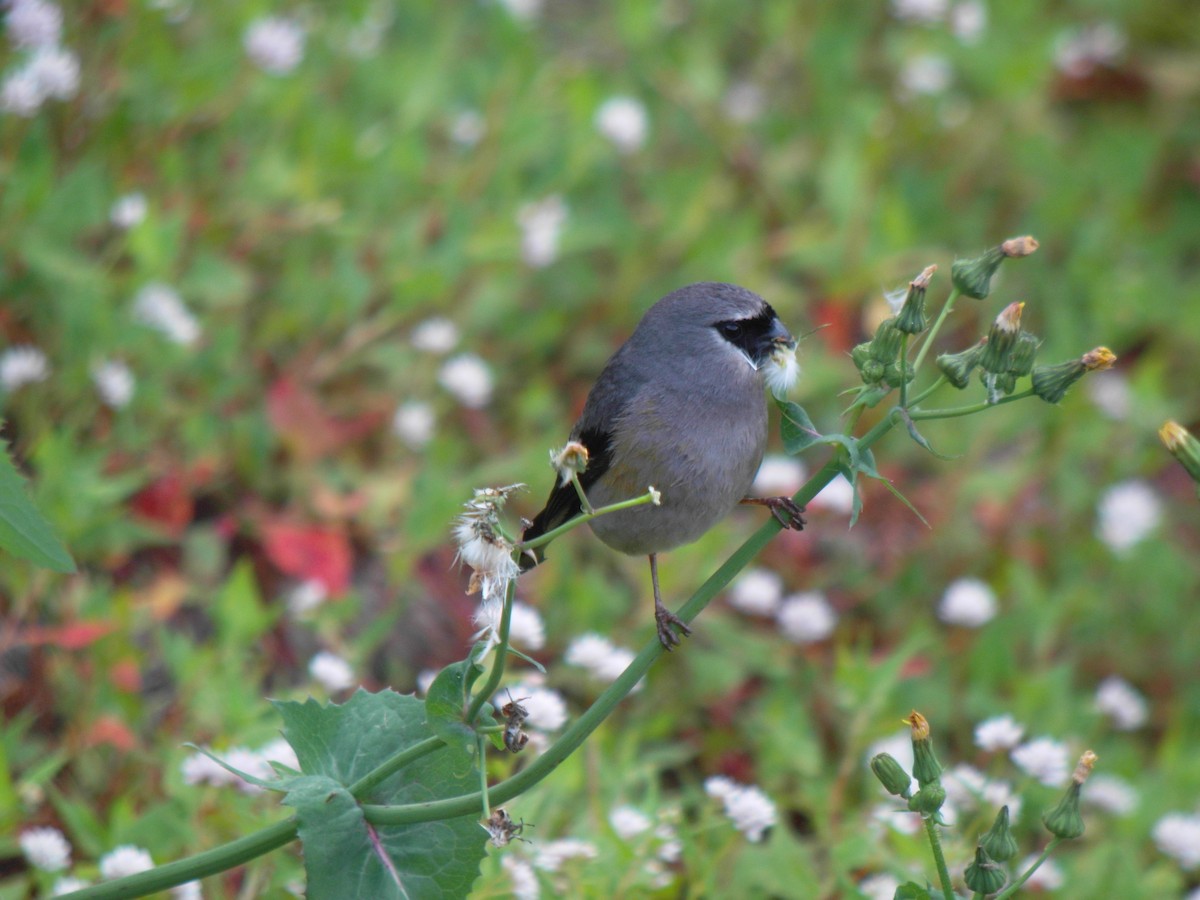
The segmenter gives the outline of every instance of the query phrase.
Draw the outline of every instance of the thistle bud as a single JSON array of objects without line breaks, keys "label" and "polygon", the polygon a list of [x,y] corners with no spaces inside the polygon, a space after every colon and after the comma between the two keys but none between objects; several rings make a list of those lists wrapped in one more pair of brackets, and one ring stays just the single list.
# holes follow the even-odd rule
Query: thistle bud
[{"label": "thistle bud", "polygon": [[1001,809],[989,831],[984,834],[979,843],[980,848],[993,860],[1004,862],[1014,857],[1018,851],[1018,847],[1009,827],[1009,807],[1006,805]]},{"label": "thistle bud", "polygon": [[1031,373],[1037,352],[1041,345],[1041,341],[1036,335],[1023,330],[1018,333],[1017,340],[1009,356],[1008,365],[1008,373],[1017,377],[1025,376]]},{"label": "thistle bud", "polygon": [[866,342],[856,345],[850,352],[850,356],[857,369],[861,372],[865,363],[870,360],[871,342]]},{"label": "thistle bud", "polygon": [[1158,432],[1161,441],[1168,450],[1180,463],[1196,483],[1200,486],[1200,442],[1178,423],[1173,421],[1167,421]]},{"label": "thistle bud", "polygon": [[946,800],[946,789],[936,780],[922,786],[917,792],[908,799],[907,807],[911,811],[920,813],[924,816],[932,816],[940,810]]},{"label": "thistle bud", "polygon": [[1004,885],[1007,880],[1007,876],[1001,864],[992,859],[986,851],[981,846],[976,849],[975,860],[964,870],[964,882],[971,891],[984,895],[992,894],[999,891]]},{"label": "thistle bud", "polygon": [[1043,821],[1048,830],[1057,837],[1068,839],[1078,838],[1084,833],[1085,827],[1080,811],[1080,795],[1082,786],[1089,776],[1097,758],[1096,754],[1089,750],[1083,753],[1075,769],[1070,783],[1065,794],[1056,807],[1043,816]]},{"label": "thistle bud", "polygon": [[1090,371],[1100,371],[1110,368],[1117,358],[1107,347],[1098,347],[1077,359],[1051,366],[1035,366],[1032,372],[1032,387],[1035,394],[1046,402],[1058,403],[1070,387]]},{"label": "thistle bud", "polygon": [[890,387],[899,388],[902,384],[910,382],[915,378],[915,371],[911,363],[907,360],[897,359],[885,366],[883,378]]},{"label": "thistle bud", "polygon": [[559,451],[550,451],[551,466],[559,473],[563,485],[569,484],[573,475],[581,474],[586,470],[589,460],[589,451],[585,445],[577,441],[570,441]]},{"label": "thistle bud", "polygon": [[988,340],[980,359],[980,366],[987,372],[999,374],[1008,371],[1010,357],[1017,343],[1020,332],[1021,313],[1025,304],[1018,302],[1010,304],[1002,310],[993,323],[988,334]]},{"label": "thistle bud", "polygon": [[932,782],[938,781],[943,768],[937,759],[931,741],[929,724],[921,714],[914,710],[904,721],[911,726],[912,741],[914,753],[914,765],[913,774],[923,788]]},{"label": "thistle bud", "polygon": [[896,320],[896,326],[900,332],[912,335],[919,334],[927,328],[927,321],[925,311],[926,292],[933,274],[936,270],[937,266],[929,266],[920,273],[910,284],[902,306]]},{"label": "thistle bud", "polygon": [[896,324],[896,319],[892,317],[885,320],[879,324],[871,344],[870,358],[886,365],[898,359],[904,337],[904,333],[899,330]]},{"label": "thistle bud", "polygon": [[886,753],[882,753],[873,757],[870,762],[870,768],[877,778],[889,793],[907,799],[911,794],[911,777],[894,757]]},{"label": "thistle bud", "polygon": [[957,354],[943,354],[938,356],[936,360],[937,367],[954,387],[960,390],[965,389],[969,384],[970,374],[979,363],[980,358],[988,340],[984,337],[977,344]]},{"label": "thistle bud", "polygon": [[957,260],[952,264],[951,275],[953,284],[962,294],[977,299],[985,299],[990,291],[990,282],[1002,261],[1007,258],[1018,258],[1030,255],[1038,248],[1038,242],[1030,236],[1024,236],[1007,240],[1000,245],[987,251],[981,256],[973,259]]}]

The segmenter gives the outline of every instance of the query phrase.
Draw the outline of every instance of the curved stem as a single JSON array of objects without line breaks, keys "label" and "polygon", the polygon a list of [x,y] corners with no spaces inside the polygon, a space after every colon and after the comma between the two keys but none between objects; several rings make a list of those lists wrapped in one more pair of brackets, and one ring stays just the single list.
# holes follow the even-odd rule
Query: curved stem
[{"label": "curved stem", "polygon": [[1003,397],[994,402],[984,401],[966,406],[942,409],[918,410],[910,411],[909,416],[914,420],[923,419],[943,419],[971,415],[987,409],[1033,396],[1032,388],[1022,392]]},{"label": "curved stem", "polygon": [[465,719],[468,724],[474,723],[487,699],[494,695],[503,677],[508,657],[509,637],[513,602],[515,597],[516,578],[508,580],[499,630],[499,642],[495,649],[495,656],[491,670],[486,681],[471,700]]},{"label": "curved stem", "polygon": [[1062,838],[1054,837],[1027,871],[1017,880],[995,895],[995,900],[1003,900],[1014,895],[1018,889],[1027,881],[1047,858],[1057,845],[1061,842]]},{"label": "curved stem", "polygon": [[926,833],[930,843],[945,900],[955,900],[955,895],[952,886],[952,880],[948,870],[937,829],[935,816],[923,817]]},{"label": "curved stem", "polygon": [[433,736],[411,745],[387,760],[379,766],[356,781],[347,788],[348,792],[357,799],[368,793],[386,779],[414,761],[445,746],[445,742],[442,738]]},{"label": "curved stem", "polygon": [[584,513],[553,529],[531,540],[517,544],[517,549],[522,551],[533,549],[545,545],[562,534],[591,520],[605,514],[636,506],[655,502],[655,495],[648,490],[647,493],[626,501],[622,501],[605,506],[588,513]]}]

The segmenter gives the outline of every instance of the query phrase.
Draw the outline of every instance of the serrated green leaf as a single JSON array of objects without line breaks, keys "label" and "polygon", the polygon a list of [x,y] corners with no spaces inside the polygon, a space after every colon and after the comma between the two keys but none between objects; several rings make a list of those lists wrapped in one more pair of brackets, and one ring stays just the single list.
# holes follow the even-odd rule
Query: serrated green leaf
[{"label": "serrated green leaf", "polygon": [[906,410],[901,409],[900,412],[910,437],[920,446],[928,452],[938,458],[944,460],[949,461],[959,458],[954,456],[946,455],[934,450],[928,441],[918,430],[915,422]]},{"label": "serrated green leaf", "polygon": [[0,441],[0,547],[39,566],[63,573],[72,573],[76,571],[75,563],[58,538],[51,527],[26,494],[24,481],[9,457],[6,445]]},{"label": "serrated green leaf", "polygon": [[819,441],[821,437],[805,410],[796,403],[776,398],[776,403],[781,413],[781,435],[786,453],[796,455]]},{"label": "serrated green leaf", "polygon": [[[483,670],[475,661],[474,649],[468,659],[447,666],[438,673],[427,692],[425,703],[426,716],[431,732],[451,744],[462,748],[469,753],[476,747],[476,730],[464,720],[470,689]],[[491,706],[485,703],[485,709],[481,711],[481,718],[491,719]]]},{"label": "serrated green leaf", "polygon": [[[285,803],[296,808],[304,850],[309,897],[315,900],[373,900],[465,897],[478,874],[487,836],[474,816],[395,827],[371,827],[347,787],[402,750],[431,737],[422,700],[388,690],[372,694],[360,689],[345,704],[274,702],[284,721],[284,735],[292,746],[305,775],[292,779]],[[365,804],[403,804],[425,802],[468,794],[478,787],[479,774],[470,755],[457,746],[448,745],[414,760],[359,798]]]},{"label": "serrated green leaf", "polygon": [[893,900],[931,900],[931,896],[927,889],[912,882],[909,882],[898,887],[894,893]]}]

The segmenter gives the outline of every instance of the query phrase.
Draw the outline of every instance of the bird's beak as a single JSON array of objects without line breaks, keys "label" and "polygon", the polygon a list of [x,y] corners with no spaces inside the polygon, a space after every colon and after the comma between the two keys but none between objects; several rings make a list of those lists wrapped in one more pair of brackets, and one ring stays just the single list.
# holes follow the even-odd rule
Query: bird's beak
[{"label": "bird's beak", "polygon": [[767,333],[767,338],[772,348],[781,346],[789,350],[796,348],[796,341],[789,331],[777,317],[772,321],[771,330]]}]

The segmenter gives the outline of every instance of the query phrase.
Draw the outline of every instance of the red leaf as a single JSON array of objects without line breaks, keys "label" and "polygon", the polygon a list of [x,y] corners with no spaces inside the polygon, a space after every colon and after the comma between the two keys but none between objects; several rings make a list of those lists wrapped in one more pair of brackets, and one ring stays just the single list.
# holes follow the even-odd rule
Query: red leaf
[{"label": "red leaf", "polygon": [[116,624],[103,621],[80,621],[57,627],[35,626],[23,630],[20,635],[20,640],[24,643],[32,645],[47,645],[69,650],[76,650],[85,648],[116,629]]},{"label": "red leaf", "polygon": [[343,594],[349,586],[353,554],[348,537],[340,528],[315,525],[305,525],[279,520],[263,524],[265,554],[269,560],[285,574],[299,579],[320,581],[331,595]]},{"label": "red leaf", "polygon": [[280,377],[268,388],[266,402],[268,420],[285,444],[302,460],[309,461],[321,458],[343,446],[361,438],[377,428],[387,416],[384,412],[369,412],[347,419],[336,418],[326,410],[321,399],[314,391],[286,375]]},{"label": "red leaf", "polygon": [[119,750],[128,752],[134,749],[138,743],[132,731],[122,722],[113,716],[105,715],[98,718],[89,728],[85,738],[86,743],[90,746],[108,744]]},{"label": "red leaf", "polygon": [[131,506],[135,514],[158,525],[175,537],[179,537],[194,518],[194,505],[186,479],[178,472],[164,475],[142,489],[131,499]]}]

